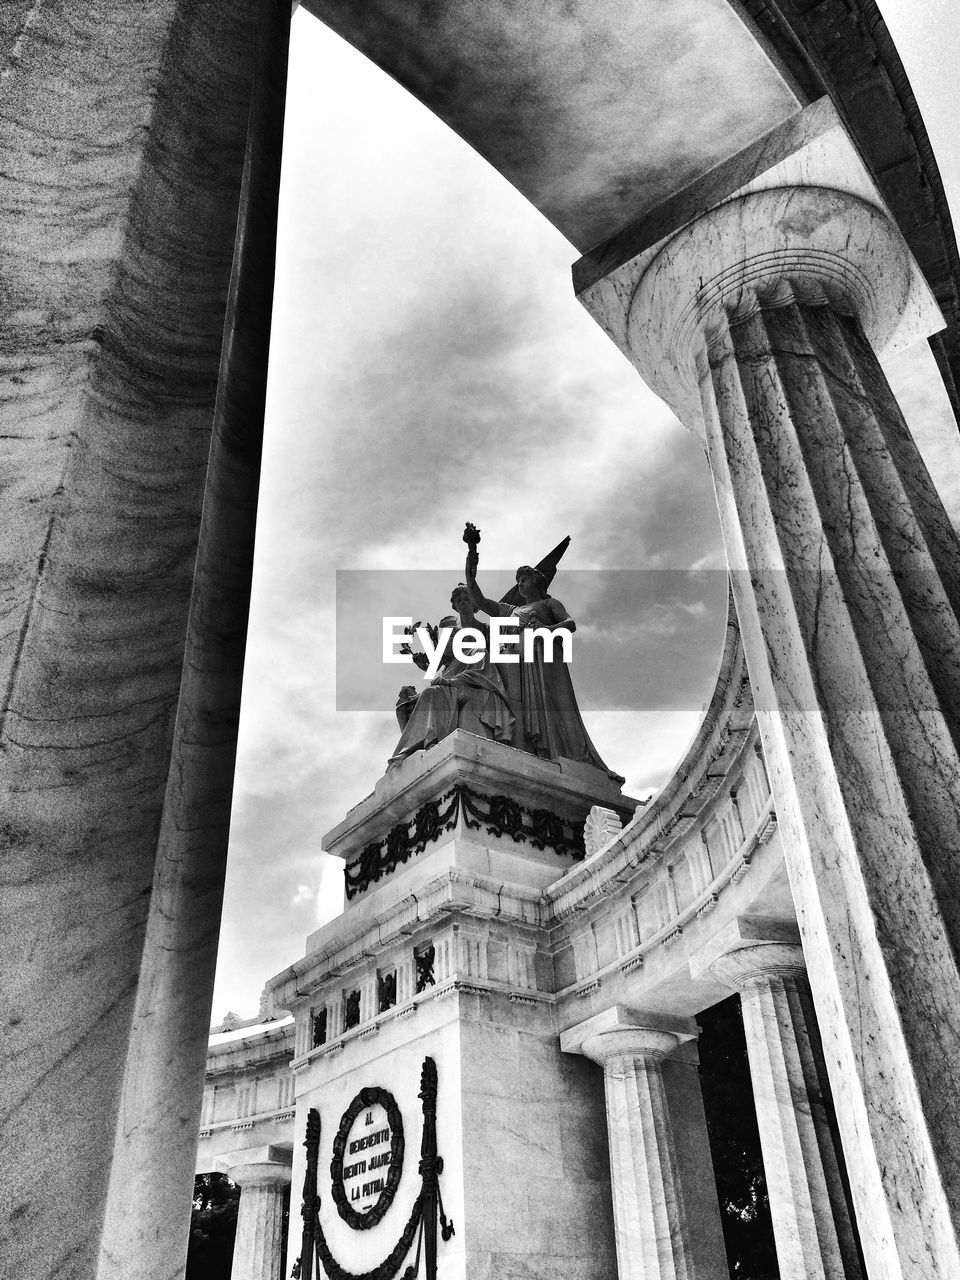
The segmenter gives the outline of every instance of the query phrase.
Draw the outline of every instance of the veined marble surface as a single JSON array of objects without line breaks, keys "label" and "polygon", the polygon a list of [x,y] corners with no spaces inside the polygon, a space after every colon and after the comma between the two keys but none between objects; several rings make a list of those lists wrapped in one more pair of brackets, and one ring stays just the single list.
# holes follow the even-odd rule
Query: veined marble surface
[{"label": "veined marble surface", "polygon": [[[251,5],[165,1],[143,6],[96,0],[92,3],[14,5],[4,11],[0,113],[1,199],[7,234],[0,264],[7,301],[3,321],[4,420],[3,626],[4,952],[8,1009],[4,1086],[5,1199],[17,1223],[5,1259],[8,1274],[90,1278],[95,1272],[168,771],[218,373],[249,98]],[[49,1203],[59,1205],[55,1230],[50,1226]],[[225,828],[224,806],[208,820]]]}]

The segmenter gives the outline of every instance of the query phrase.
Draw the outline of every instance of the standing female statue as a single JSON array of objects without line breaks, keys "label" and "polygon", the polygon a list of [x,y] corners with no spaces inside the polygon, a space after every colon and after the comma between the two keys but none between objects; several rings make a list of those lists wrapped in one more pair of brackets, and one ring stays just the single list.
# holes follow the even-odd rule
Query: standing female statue
[{"label": "standing female statue", "polygon": [[[518,720],[512,745],[547,759],[564,758],[591,765],[621,782],[620,777],[607,768],[590,740],[580,714],[567,664],[556,656],[558,644],[553,645],[553,660],[546,660],[544,639],[536,637],[531,661],[523,661],[522,632],[532,628],[575,631],[576,625],[560,601],[548,594],[546,576],[538,569],[524,564],[516,571],[516,587],[501,602],[485,597],[477,582],[479,534],[469,524],[463,538],[468,544],[465,572],[467,584],[475,606],[490,616],[516,616],[520,625],[520,663],[499,665],[498,669]],[[518,593],[521,603],[511,603]]]}]

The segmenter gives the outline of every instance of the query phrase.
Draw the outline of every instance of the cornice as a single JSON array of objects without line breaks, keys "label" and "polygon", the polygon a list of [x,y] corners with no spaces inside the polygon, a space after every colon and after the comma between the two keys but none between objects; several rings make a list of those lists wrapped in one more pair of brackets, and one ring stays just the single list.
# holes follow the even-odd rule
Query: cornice
[{"label": "cornice", "polygon": [[541,895],[537,890],[510,885],[451,866],[417,893],[412,893],[382,913],[373,922],[348,914],[341,918],[344,925],[324,944],[266,984],[278,1007],[293,1010],[323,984],[361,966],[418,929],[444,916],[459,915],[483,919],[502,919],[516,925],[538,928],[544,924]]},{"label": "cornice", "polygon": [[280,1027],[270,1027],[253,1035],[235,1039],[225,1043],[207,1046],[206,1072],[208,1076],[230,1072],[240,1067],[251,1065],[261,1066],[274,1060],[281,1061],[292,1053],[296,1025],[292,1022],[286,1022]]}]

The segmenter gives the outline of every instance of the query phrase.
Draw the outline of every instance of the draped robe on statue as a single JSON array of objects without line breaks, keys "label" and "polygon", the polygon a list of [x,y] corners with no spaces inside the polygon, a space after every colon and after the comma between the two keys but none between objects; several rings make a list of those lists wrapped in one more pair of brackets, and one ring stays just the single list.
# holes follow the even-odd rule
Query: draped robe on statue
[{"label": "draped robe on statue", "polygon": [[[605,765],[589,737],[581,717],[567,664],[560,659],[560,636],[553,645],[554,659],[545,661],[545,640],[537,637],[534,646],[533,661],[497,665],[518,720],[512,745],[544,758],[555,760],[561,757],[593,766],[620,781],[624,781]],[[500,602],[500,616],[517,616],[521,621],[520,635],[522,639],[524,627],[552,627],[571,617],[556,598],[548,597],[518,605]]]},{"label": "draped robe on statue", "polygon": [[[454,658],[445,664],[439,676],[421,693],[387,766],[395,766],[414,752],[431,747],[458,728],[477,735],[512,745],[517,722],[501,677],[501,669],[489,662],[489,638],[482,662],[468,665]],[[474,622],[472,626],[484,632],[488,630],[482,623]]]}]

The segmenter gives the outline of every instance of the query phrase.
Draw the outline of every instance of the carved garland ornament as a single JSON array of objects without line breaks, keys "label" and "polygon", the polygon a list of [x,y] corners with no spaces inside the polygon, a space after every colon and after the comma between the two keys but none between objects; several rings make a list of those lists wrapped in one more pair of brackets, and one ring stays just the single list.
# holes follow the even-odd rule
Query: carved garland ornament
[{"label": "carved garland ornament", "polygon": [[346,897],[352,899],[414,856],[423,852],[428,844],[435,841],[445,832],[454,828],[462,814],[467,829],[479,829],[484,825],[487,833],[496,837],[510,836],[515,842],[528,842],[536,849],[552,848],[559,854],[582,860],[585,855],[582,831],[578,820],[564,819],[545,809],[527,809],[508,796],[486,796],[463,786],[457,786],[439,799],[425,803],[412,818],[396,824],[384,839],[367,845],[356,862],[345,867]]}]

